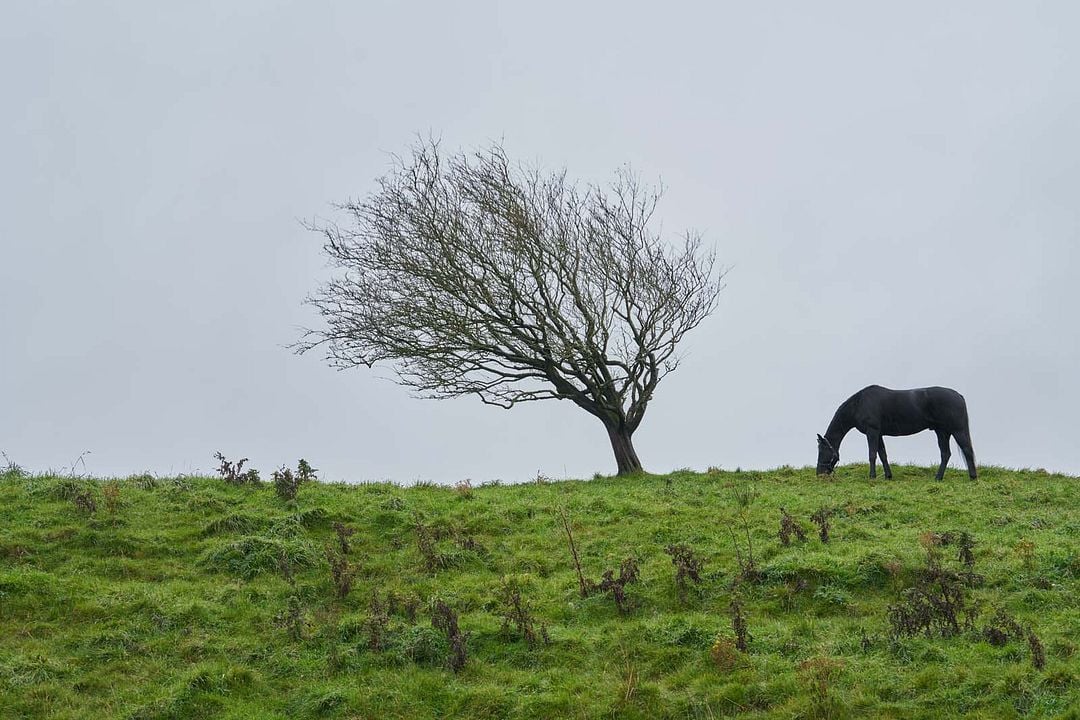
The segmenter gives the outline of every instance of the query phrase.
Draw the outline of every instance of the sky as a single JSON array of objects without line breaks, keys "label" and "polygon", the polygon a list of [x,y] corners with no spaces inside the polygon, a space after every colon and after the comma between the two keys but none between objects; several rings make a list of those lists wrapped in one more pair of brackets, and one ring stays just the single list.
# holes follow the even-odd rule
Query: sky
[{"label": "sky", "polygon": [[[447,3],[443,2],[105,2],[12,2],[0,12],[0,449],[26,469],[87,472],[101,476],[211,472],[214,451],[249,459],[264,473],[305,456],[328,480],[456,483],[578,477],[615,471],[604,427],[569,402],[532,403],[503,412],[472,398],[421,401],[393,382],[392,369],[334,371],[314,352],[298,357],[286,347],[320,319],[303,299],[331,275],[318,236],[304,229],[305,219],[337,218],[333,204],[364,197],[418,134],[438,136],[445,148],[470,150],[501,140],[511,157],[602,183],[624,164],[668,187],[658,213],[670,238],[695,227],[730,272],[716,312],[684,341],[685,363],[661,384],[634,442],[647,470],[805,466],[816,460],[816,439],[841,401],[865,385],[954,387],[966,396],[979,463],[1080,473],[1080,336],[1078,328],[1080,240],[1080,5],[1070,2]],[[937,463],[936,439],[927,433],[888,442],[892,462]],[[841,447],[842,462],[866,461],[865,441],[855,432]]]}]

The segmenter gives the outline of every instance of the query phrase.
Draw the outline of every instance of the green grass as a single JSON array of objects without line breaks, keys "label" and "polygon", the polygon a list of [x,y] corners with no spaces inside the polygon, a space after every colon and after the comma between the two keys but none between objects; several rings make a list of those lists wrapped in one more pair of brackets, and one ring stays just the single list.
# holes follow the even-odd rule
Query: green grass
[{"label": "green grass", "polygon": [[[476,488],[469,493],[429,486],[305,484],[294,504],[279,500],[271,487],[237,487],[209,478],[119,480],[119,506],[110,514],[99,481],[8,473],[0,476],[0,718],[567,718],[1080,717],[1080,488],[1076,477],[986,467],[975,483],[955,468],[939,483],[928,468],[894,466],[895,480],[868,481],[865,466],[849,466],[827,481],[807,469],[697,473]],[[1046,668],[1035,670],[1026,641],[993,647],[974,631],[951,637],[890,639],[886,612],[926,559],[921,535],[963,530],[975,535],[975,570],[985,579],[970,591],[982,608],[978,628],[999,606],[1036,631],[1046,650]],[[555,508],[569,507],[585,572],[594,579],[629,555],[639,561],[642,581],[627,588],[637,607],[622,617],[606,595],[582,598]],[[534,649],[501,627],[496,598],[504,576],[518,583],[552,640]],[[762,583],[732,587],[737,570],[729,531],[737,510],[734,490],[750,485],[758,492],[747,513]],[[429,606],[437,596],[459,611],[470,658],[460,674],[444,668],[446,639],[431,628]],[[323,547],[334,540],[333,522],[355,527],[350,558],[359,569],[351,595],[336,600]],[[687,543],[705,558],[704,582],[679,603],[666,544]],[[752,639],[729,667],[719,667],[709,653],[714,640],[733,637],[728,609],[734,591],[741,595]],[[372,590],[396,595],[383,651],[368,649],[368,614]],[[424,571],[412,522],[419,515],[434,530],[440,569]],[[817,658],[833,660],[838,668],[823,695],[815,693],[800,663]],[[801,521],[811,539],[782,548],[777,538],[781,505]],[[835,508],[830,543],[822,544],[808,516],[824,505]],[[303,610],[303,638],[292,640],[284,619],[293,595]],[[93,515],[76,507],[75,494],[88,488],[98,503]],[[400,607],[409,596],[420,602],[415,624]],[[294,586],[280,572],[280,556],[290,559]],[[943,562],[956,568],[955,548],[943,547]],[[467,548],[453,537],[472,537],[479,546]]]}]

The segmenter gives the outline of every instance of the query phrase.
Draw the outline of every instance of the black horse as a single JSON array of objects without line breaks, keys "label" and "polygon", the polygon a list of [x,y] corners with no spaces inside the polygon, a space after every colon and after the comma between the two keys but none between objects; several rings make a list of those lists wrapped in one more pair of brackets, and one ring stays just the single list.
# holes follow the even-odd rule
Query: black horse
[{"label": "black horse", "polygon": [[856,393],[839,406],[823,437],[818,435],[817,474],[822,475],[831,474],[839,461],[839,447],[846,434],[854,427],[866,435],[869,449],[870,478],[876,478],[876,458],[880,455],[886,479],[893,477],[882,436],[907,436],[929,429],[937,434],[942,460],[935,479],[942,480],[950,455],[949,436],[955,438],[963,453],[971,480],[977,477],[975,458],[971,442],[966,404],[962,395],[950,388],[934,387],[905,390],[893,390],[872,384]]}]

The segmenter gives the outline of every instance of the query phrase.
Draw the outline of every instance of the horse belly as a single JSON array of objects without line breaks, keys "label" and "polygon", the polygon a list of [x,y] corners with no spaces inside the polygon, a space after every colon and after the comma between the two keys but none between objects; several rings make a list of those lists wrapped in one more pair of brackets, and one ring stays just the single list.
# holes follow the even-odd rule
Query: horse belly
[{"label": "horse belly", "polygon": [[882,434],[889,436],[908,436],[913,435],[928,429],[928,426],[924,424],[920,426],[910,425],[905,424],[902,425],[891,427],[887,429],[883,429]]}]

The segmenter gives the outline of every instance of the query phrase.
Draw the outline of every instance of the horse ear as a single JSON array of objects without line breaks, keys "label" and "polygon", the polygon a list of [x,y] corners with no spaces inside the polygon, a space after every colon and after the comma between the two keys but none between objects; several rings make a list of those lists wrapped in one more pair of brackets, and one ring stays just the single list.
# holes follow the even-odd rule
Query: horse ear
[{"label": "horse ear", "polygon": [[825,443],[825,439],[819,434],[817,434],[817,439],[820,445]]}]

